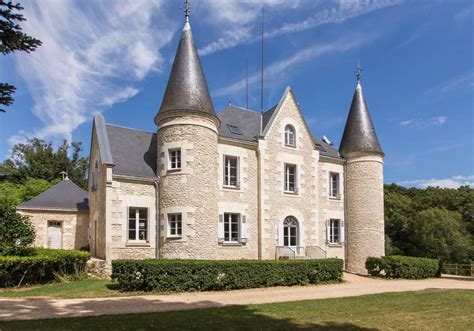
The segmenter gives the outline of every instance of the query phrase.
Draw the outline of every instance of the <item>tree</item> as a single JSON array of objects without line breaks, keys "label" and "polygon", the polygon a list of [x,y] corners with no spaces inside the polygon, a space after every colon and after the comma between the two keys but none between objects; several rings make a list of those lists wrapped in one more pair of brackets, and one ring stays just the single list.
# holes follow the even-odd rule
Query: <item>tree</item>
[{"label": "tree", "polygon": [[6,203],[0,203],[0,255],[22,255],[26,249],[33,243],[35,236],[34,229],[28,217],[17,213],[14,207]]},{"label": "tree", "polygon": [[51,182],[43,179],[27,178],[24,183],[14,183],[7,181],[0,182],[0,203],[5,203],[13,206],[17,206],[23,202],[31,199],[36,196],[45,191],[58,182],[59,182],[59,179],[55,180]]},{"label": "tree", "polygon": [[[29,53],[33,51],[43,43],[39,40],[34,38],[22,32],[22,30],[18,23],[26,20],[23,15],[17,12],[25,9],[18,3],[14,5],[11,1],[7,2],[0,0],[0,52],[4,55],[17,51],[23,51]],[[12,96],[16,88],[13,86],[6,83],[0,83],[0,105],[8,106],[12,104],[14,100]],[[1,113],[6,110],[0,109]]]},{"label": "tree", "polygon": [[57,179],[61,171],[66,171],[70,179],[82,188],[87,189],[87,178],[86,180],[88,162],[88,158],[79,156],[82,149],[82,144],[78,142],[69,143],[65,140],[55,149],[52,142],[45,142],[44,140],[33,138],[24,143],[16,144],[12,149],[12,153],[9,159],[4,162],[3,167],[7,177],[11,181],[15,183],[25,183],[28,178],[42,179],[51,182]]}]

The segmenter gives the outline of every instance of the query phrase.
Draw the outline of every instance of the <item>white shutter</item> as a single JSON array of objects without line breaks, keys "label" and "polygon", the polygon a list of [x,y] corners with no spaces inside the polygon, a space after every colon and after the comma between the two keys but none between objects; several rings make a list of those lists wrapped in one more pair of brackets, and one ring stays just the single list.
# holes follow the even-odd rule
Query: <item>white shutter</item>
[{"label": "white shutter", "polygon": [[219,214],[218,229],[218,242],[221,243],[224,241],[224,216],[223,214]]},{"label": "white shutter", "polygon": [[277,230],[277,238],[278,246],[282,246],[284,245],[283,238],[283,223],[281,222],[279,222]]},{"label": "white shutter", "polygon": [[246,215],[241,215],[240,233],[240,238],[242,242],[246,242],[247,238],[248,238],[247,227],[247,222]]},{"label": "white shutter", "polygon": [[295,183],[294,182],[295,188],[295,193],[298,193],[299,189],[298,171],[298,167],[296,164],[295,166],[295,175],[294,179]]},{"label": "white shutter", "polygon": [[340,220],[340,242],[341,244],[345,242],[345,228],[344,221],[342,220]]},{"label": "white shutter", "polygon": [[327,236],[326,243],[329,244],[330,242],[330,221],[328,218],[326,221],[326,238]]}]

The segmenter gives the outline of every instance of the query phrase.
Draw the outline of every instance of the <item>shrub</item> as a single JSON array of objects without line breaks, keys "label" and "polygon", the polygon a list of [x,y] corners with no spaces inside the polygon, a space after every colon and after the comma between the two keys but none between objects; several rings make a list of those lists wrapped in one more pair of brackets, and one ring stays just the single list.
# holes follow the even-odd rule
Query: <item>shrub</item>
[{"label": "shrub", "polygon": [[382,257],[369,257],[366,261],[366,268],[369,274],[373,276],[384,276],[387,278],[422,279],[423,278],[436,277],[440,277],[440,264],[439,260],[426,258],[403,256],[386,256]]},{"label": "shrub", "polygon": [[34,254],[27,256],[0,256],[0,287],[8,287],[41,283],[45,283],[60,278],[70,276],[80,276],[84,274],[87,260],[90,258],[90,254],[86,252],[67,250],[33,249]]},{"label": "shrub", "polygon": [[28,217],[17,213],[14,207],[6,203],[0,201],[0,255],[16,255],[23,254],[23,251],[34,241],[35,235],[34,229]]},{"label": "shrub", "polygon": [[325,259],[323,260],[270,260],[266,261],[248,260],[222,260],[218,261],[202,260],[117,260],[112,262],[112,278],[118,281],[120,290],[125,291],[151,291],[170,292],[193,291],[224,290],[264,287],[314,284],[340,281],[342,277],[343,261],[338,259]]}]

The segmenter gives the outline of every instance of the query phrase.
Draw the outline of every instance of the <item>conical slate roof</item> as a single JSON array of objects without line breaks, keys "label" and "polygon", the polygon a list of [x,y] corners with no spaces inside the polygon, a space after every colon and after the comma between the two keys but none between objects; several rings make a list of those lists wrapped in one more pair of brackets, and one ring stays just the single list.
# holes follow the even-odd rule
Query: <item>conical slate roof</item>
[{"label": "conical slate roof", "polygon": [[166,89],[158,115],[154,118],[157,123],[157,118],[169,112],[180,111],[195,111],[205,113],[205,114],[215,116],[215,112],[201,64],[192,33],[189,22],[186,20],[183,30]]},{"label": "conical slate roof", "polygon": [[68,179],[65,179],[37,196],[17,206],[17,209],[54,210],[89,211],[88,200],[88,193]]},{"label": "conical slate roof", "polygon": [[376,153],[384,155],[376,134],[368,109],[367,105],[365,101],[360,83],[358,81],[354,94],[349,114],[346,123],[339,150],[340,153],[343,157],[350,153],[357,152],[363,152]]}]

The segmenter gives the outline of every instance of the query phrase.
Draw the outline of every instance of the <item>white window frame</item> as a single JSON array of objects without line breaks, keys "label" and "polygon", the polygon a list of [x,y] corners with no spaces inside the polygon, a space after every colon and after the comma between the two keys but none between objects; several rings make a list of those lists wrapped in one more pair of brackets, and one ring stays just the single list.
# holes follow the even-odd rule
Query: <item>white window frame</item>
[{"label": "white window frame", "polygon": [[[291,216],[287,216],[283,222],[283,246],[288,247],[298,247],[299,245],[299,223],[298,221],[295,217]],[[291,245],[291,239],[294,238],[295,240],[295,245]],[[294,229],[295,233],[293,236],[291,233],[291,229]],[[291,223],[290,222],[294,224],[288,224],[286,223]],[[286,229],[288,229],[286,234]]]},{"label": "white window frame", "polygon": [[[340,219],[331,218],[330,220],[329,218],[329,236],[328,240],[329,244],[340,244],[342,243],[341,239],[342,239],[341,233],[342,229],[342,220]],[[337,240],[335,240],[335,231],[337,228]],[[336,221],[337,222],[337,226],[335,226]]]},{"label": "white window frame", "polygon": [[[168,160],[169,158],[168,165],[168,169],[174,171],[181,170],[182,168],[182,157],[181,148],[172,148],[168,150]],[[173,154],[177,153],[177,155]]]},{"label": "white window frame", "polygon": [[[330,198],[339,199],[341,195],[340,192],[340,174],[336,172],[329,172],[329,196]],[[336,193],[334,196],[334,189],[333,176],[336,176],[337,180],[336,181]]]},{"label": "white window frame", "polygon": [[285,146],[294,147],[296,147],[296,131],[293,125],[289,124],[288,123],[285,127]]},{"label": "white window frame", "polygon": [[[284,192],[287,193],[296,193],[298,192],[297,183],[297,164],[285,163],[284,166]],[[291,185],[290,179],[291,177],[290,168],[294,168],[293,181],[293,189],[291,189]]]},{"label": "white window frame", "polygon": [[[150,231],[149,222],[149,209],[145,207],[137,207],[131,206],[127,208],[127,241],[130,242],[148,242],[149,238],[149,229]],[[139,210],[145,210],[146,212],[146,220],[145,235],[145,239],[139,239],[140,228],[139,225],[140,225]],[[130,211],[131,209],[135,209],[135,217],[134,222],[135,220],[135,238],[130,238]]]},{"label": "white window frame", "polygon": [[[225,213],[223,214],[224,218],[224,222],[223,227],[224,225],[223,242],[226,243],[238,243],[240,242],[241,234],[241,214],[239,213]],[[232,220],[232,216],[236,216],[237,232],[236,238],[232,236],[232,224],[234,220]]]},{"label": "white window frame", "polygon": [[[167,233],[168,237],[178,237],[176,238],[182,237],[183,229],[182,213],[171,213],[169,214],[168,215],[168,229]],[[173,232],[174,229],[174,234]]]},{"label": "white window frame", "polygon": [[[230,155],[224,155],[223,162],[224,162],[223,173],[223,186],[226,187],[235,188],[239,188],[240,186],[240,173],[239,169],[240,165],[240,158],[236,156]],[[233,158],[235,161],[235,185],[233,185],[231,178],[231,173],[232,167],[230,163]]]}]

